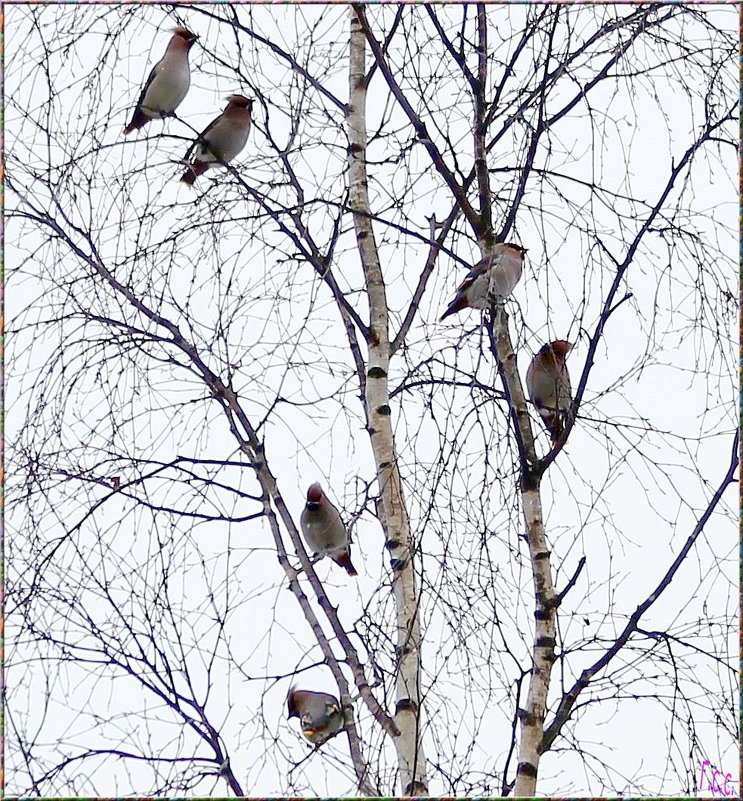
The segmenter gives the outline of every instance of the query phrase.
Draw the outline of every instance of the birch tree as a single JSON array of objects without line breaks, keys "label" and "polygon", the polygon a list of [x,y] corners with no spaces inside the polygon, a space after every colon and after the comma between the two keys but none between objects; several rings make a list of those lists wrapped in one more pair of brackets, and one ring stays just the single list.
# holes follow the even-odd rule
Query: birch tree
[{"label": "birch tree", "polygon": [[[736,554],[734,483],[737,475],[735,320],[736,15],[731,9],[652,5],[625,7],[479,6],[230,6],[10,7],[7,14],[8,496],[6,554],[8,792],[26,795],[542,795],[691,794],[703,789],[705,761],[737,783]],[[153,120],[135,136],[121,136],[144,79],[177,24],[200,35],[191,52],[191,89],[173,119]],[[177,183],[187,146],[235,91],[253,99],[253,129],[240,157],[199,177],[192,189]],[[525,368],[543,343],[567,338],[574,400],[565,431],[553,447],[524,388]],[[528,248],[522,279],[508,300],[437,321],[465,272],[504,241]],[[309,552],[298,525],[308,484],[319,480],[349,529],[358,579]],[[345,712],[343,732],[314,748],[286,713],[290,686],[332,693]]]}]

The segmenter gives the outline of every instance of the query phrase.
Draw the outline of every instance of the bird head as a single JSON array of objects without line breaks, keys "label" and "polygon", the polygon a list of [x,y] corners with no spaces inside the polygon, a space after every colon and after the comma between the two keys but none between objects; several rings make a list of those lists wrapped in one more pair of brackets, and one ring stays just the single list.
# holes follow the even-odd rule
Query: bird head
[{"label": "bird head", "polygon": [[502,243],[504,246],[516,251],[522,256],[526,253],[528,249],[516,244],[512,243]]},{"label": "bird head", "polygon": [[555,354],[563,358],[564,358],[573,346],[570,342],[563,340],[559,340],[552,342],[549,346]]},{"label": "bird head", "polygon": [[301,691],[297,691],[293,685],[289,691],[287,698],[288,716],[289,718],[296,717],[300,717],[298,705],[300,699],[299,696]]},{"label": "bird head", "polygon": [[172,29],[173,33],[177,36],[184,40],[189,48],[199,37],[187,29],[179,26]]},{"label": "bird head", "polygon": [[226,98],[230,105],[236,106],[242,108],[251,108],[254,101],[253,99],[249,99],[239,94],[232,94]]},{"label": "bird head", "polygon": [[316,483],[311,484],[307,492],[307,501],[320,502],[323,496],[323,492],[321,486],[318,482],[314,482]]},{"label": "bird head", "polygon": [[307,508],[314,510],[318,508],[323,498],[323,492],[320,484],[316,482],[308,487],[307,496]]}]

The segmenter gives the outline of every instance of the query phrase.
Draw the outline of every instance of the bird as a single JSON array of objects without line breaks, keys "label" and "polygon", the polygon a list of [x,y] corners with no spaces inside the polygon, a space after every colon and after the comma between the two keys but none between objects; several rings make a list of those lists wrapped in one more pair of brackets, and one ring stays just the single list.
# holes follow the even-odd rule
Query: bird
[{"label": "bird", "polygon": [[190,85],[189,50],[199,37],[183,27],[176,27],[162,59],[152,68],[141,94],[130,123],[124,129],[125,135],[141,128],[153,118],[171,116],[186,96]]},{"label": "bird", "polygon": [[189,148],[184,158],[187,163],[193,157],[193,162],[186,170],[180,180],[191,186],[197,177],[202,174],[215,162],[226,164],[239,154],[246,144],[251,122],[251,109],[254,101],[239,94],[234,94],[227,98],[228,104],[224,111],[207,126],[199,135],[196,141]]},{"label": "bird", "polygon": [[339,702],[335,697],[327,693],[305,690],[301,690],[291,687],[287,698],[288,718],[299,717],[303,735],[307,740],[315,745],[320,745],[339,732],[345,725],[344,715]]},{"label": "bird", "polygon": [[307,491],[307,501],[300,518],[301,529],[307,543],[314,553],[323,556],[327,555],[337,564],[345,569],[350,576],[359,575],[350,560],[350,549],[348,533],[341,519],[338,511],[328,499],[318,482],[311,484]]},{"label": "bird", "polygon": [[466,308],[487,309],[492,300],[499,301],[509,296],[521,277],[524,255],[528,250],[512,243],[497,243],[491,255],[482,259],[472,267],[458,288],[455,297],[441,317],[440,321]]},{"label": "bird", "polygon": [[543,346],[532,360],[527,370],[526,380],[529,396],[537,409],[551,438],[553,448],[562,434],[571,410],[572,400],[570,379],[565,360],[567,354],[573,346],[569,341],[557,340]]}]

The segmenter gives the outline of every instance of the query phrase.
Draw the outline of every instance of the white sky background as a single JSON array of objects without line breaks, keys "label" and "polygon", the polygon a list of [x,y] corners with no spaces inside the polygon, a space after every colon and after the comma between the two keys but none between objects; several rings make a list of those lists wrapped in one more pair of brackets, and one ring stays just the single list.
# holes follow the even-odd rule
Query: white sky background
[{"label": "white sky background", "polygon": [[[291,161],[311,197],[342,202],[346,141],[339,128],[340,112],[310,88],[305,97],[280,61],[242,35],[236,39],[196,8],[54,6],[35,10],[6,8],[6,143],[9,178],[46,208],[51,201],[26,172],[54,164],[55,197],[84,229],[92,224],[101,258],[194,341],[216,371],[235,364],[234,387],[256,421],[282,396],[263,428],[268,462],[297,521],[307,484],[319,479],[349,519],[359,511],[374,470],[356,383],[337,311],[313,270],[258,211],[226,170],[206,174],[193,190],[178,183],[188,139],[214,117],[234,90],[260,99],[248,144],[234,165],[248,184],[275,199],[289,196],[271,140],[284,143],[301,97],[303,120]],[[91,480],[120,475],[124,484],[176,457],[239,460],[223,416],[200,382],[175,365],[135,367],[144,354],[125,350],[106,329],[67,319],[60,329],[29,324],[82,310],[152,327],[88,277],[84,265],[49,246],[40,231],[10,220],[6,236],[9,331],[8,388],[8,577],[15,587],[34,548],[68,534],[43,574],[46,585],[70,590],[106,635],[128,620],[139,630],[150,615],[175,665],[181,656],[247,794],[354,794],[345,738],[338,738],[290,772],[311,751],[284,714],[293,669],[302,687],[335,691],[309,629],[288,590],[264,522],[204,522],[144,509],[140,502],[241,518],[258,512],[252,471],[229,466],[213,473],[225,489],[174,482],[174,470],[118,495]],[[628,273],[629,300],[608,320],[577,425],[543,483],[544,512],[558,591],[585,554],[588,565],[559,612],[560,649],[576,651],[553,670],[553,701],[599,655],[665,573],[727,469],[735,422],[736,154],[730,147],[700,155],[691,171],[685,242],[670,250],[659,233],[643,242]],[[413,529],[422,546],[426,748],[429,760],[462,779],[459,794],[503,768],[514,706],[507,689],[530,653],[533,610],[531,575],[505,429],[505,404],[443,387],[394,396],[393,415]],[[47,766],[92,747],[175,757],[212,756],[176,716],[121,669],[43,659],[56,651],[24,636],[14,644],[20,618],[12,591],[9,602],[7,792],[31,791],[15,732],[35,739],[34,758]],[[574,730],[578,744],[612,765],[610,772],[578,756],[564,740],[541,761],[540,794],[691,793],[703,757],[725,771],[736,771],[736,681],[730,670],[683,651],[694,679],[676,700],[662,683],[665,706],[689,704],[701,750],[678,725],[669,755],[669,715],[653,700],[596,703],[582,710]],[[584,229],[590,223],[619,260],[637,228],[628,203],[605,194],[605,206],[567,180],[560,188],[581,208],[575,215],[543,185],[531,183],[511,237],[529,249],[526,271],[508,306],[522,374],[541,343],[561,337],[577,343],[567,362],[577,386],[612,266]],[[584,103],[557,127],[536,163],[652,204],[703,120],[702,89],[683,80],[694,72],[680,60],[655,79],[621,78],[590,95],[592,120],[600,120],[601,136],[591,135]],[[643,621],[645,630],[670,631],[734,666],[737,641],[727,622],[737,617],[736,497],[732,487],[671,587]],[[374,211],[427,237],[427,215],[443,219],[452,206],[421,145],[409,146],[398,163],[382,163],[413,136],[378,72],[369,89],[368,130],[397,131],[391,139],[369,137],[370,189]],[[475,312],[437,323],[464,269],[442,254],[390,380],[393,389],[417,363],[433,358],[433,375],[450,379],[458,368],[497,388],[497,375]],[[347,8],[300,7],[241,9],[245,23],[299,58],[340,99],[347,100]],[[316,567],[348,630],[376,639],[376,625],[394,620],[383,534],[368,506],[354,526],[355,581],[325,561]],[[153,122],[137,135],[121,136],[144,78],[179,22],[202,37],[192,50],[192,85],[175,121]],[[75,764],[40,789],[45,794],[146,794],[156,781],[146,763],[99,757]],[[396,331],[426,255],[425,244],[376,224]],[[462,83],[427,81],[423,90],[452,111],[443,123],[466,173],[471,166],[470,106]],[[332,269],[363,320],[368,316],[355,240],[348,215]],[[513,176],[500,186],[498,169],[517,166],[526,125],[515,125],[489,159],[497,212],[513,194]],[[491,51],[506,60],[530,10],[523,6],[492,6]],[[53,634],[73,640],[78,659],[94,641],[79,634],[81,622],[49,596],[34,611]],[[389,57],[441,69],[440,54],[423,38],[405,54],[399,33]],[[625,691],[642,697],[658,692],[657,665],[640,660]],[[593,74],[591,64],[563,77],[551,102],[556,110]],[[479,257],[462,221],[448,246],[468,264]],[[225,794],[224,783],[211,774],[184,789],[190,795]],[[580,36],[608,9],[571,8]],[[306,219],[323,245],[330,226],[320,202]],[[369,753],[380,741],[364,706],[355,704]],[[63,380],[72,384],[64,409],[40,398]],[[738,15],[731,8],[712,11],[717,25],[735,36]],[[40,64],[41,37],[54,43],[50,88]],[[369,12],[375,30],[389,30],[394,8]],[[704,686],[719,699],[719,721],[695,695]],[[453,791],[440,774],[430,770],[431,795]],[[735,97],[735,59],[718,84]],[[387,744],[378,762],[391,778],[395,751]],[[707,35],[699,23],[683,19],[688,40]],[[648,43],[635,51],[636,63],[659,58]],[[492,624],[493,607],[508,637],[509,655]],[[161,603],[164,565],[173,619]],[[27,487],[36,492],[33,518],[23,500]],[[110,600],[91,584],[91,575],[108,584]],[[36,453],[37,478],[26,475],[30,452]],[[526,57],[513,81],[527,79],[530,61]],[[27,409],[39,405],[33,428],[26,425]],[[107,342],[104,366],[94,337]],[[54,129],[49,142],[36,122]]]}]

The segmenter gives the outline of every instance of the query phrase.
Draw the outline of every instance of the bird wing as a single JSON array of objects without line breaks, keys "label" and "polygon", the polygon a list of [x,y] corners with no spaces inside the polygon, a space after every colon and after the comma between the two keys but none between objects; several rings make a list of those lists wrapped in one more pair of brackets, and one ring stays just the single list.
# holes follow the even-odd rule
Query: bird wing
[{"label": "bird wing", "polygon": [[154,65],[147,78],[137,103],[136,108],[138,110],[142,108],[147,91],[157,75],[162,65],[164,57]]},{"label": "bird wing", "polygon": [[563,363],[560,376],[561,378],[561,385],[560,398],[565,400],[569,405],[572,401],[572,390],[570,378],[566,365]]},{"label": "bird wing", "polygon": [[205,153],[208,148],[208,144],[206,140],[206,136],[215,126],[221,119],[222,115],[220,114],[219,116],[212,120],[206,128],[198,135],[196,139],[189,147],[184,157],[184,162],[188,162],[196,147],[200,145],[202,146],[201,154]]},{"label": "bird wing", "polygon": [[484,258],[472,267],[459,286],[456,292],[461,292],[467,289],[481,276],[487,272],[491,264],[490,259]]},{"label": "bird wing", "polygon": [[327,720],[334,715],[338,714],[341,711],[339,706],[335,699],[330,700],[325,702],[325,716]]}]

